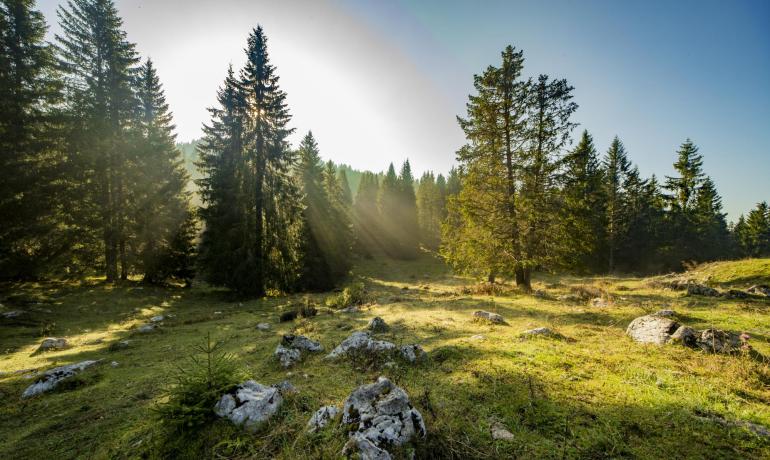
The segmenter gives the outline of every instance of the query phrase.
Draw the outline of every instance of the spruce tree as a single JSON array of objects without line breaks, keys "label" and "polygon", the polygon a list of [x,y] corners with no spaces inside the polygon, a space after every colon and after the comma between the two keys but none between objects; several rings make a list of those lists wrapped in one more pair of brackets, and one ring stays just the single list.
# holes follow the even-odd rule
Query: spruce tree
[{"label": "spruce tree", "polygon": [[338,181],[341,193],[341,201],[344,206],[349,211],[353,203],[353,198],[351,189],[348,181],[346,171],[342,168],[338,168],[337,175],[337,181]]},{"label": "spruce tree", "polygon": [[417,257],[419,246],[419,231],[416,198],[414,186],[414,178],[411,171],[411,167],[408,158],[403,164],[398,179],[398,205],[396,209],[397,220],[395,228],[396,232],[395,235],[398,241],[398,249],[397,253],[398,257],[405,259],[411,259]]},{"label": "spruce tree", "polygon": [[617,135],[613,140],[603,162],[604,190],[603,194],[606,200],[606,229],[607,259],[608,269],[611,274],[615,269],[616,256],[617,248],[622,242],[628,228],[628,222],[624,214],[624,207],[627,199],[625,186],[631,167],[625,149]]},{"label": "spruce tree", "polygon": [[78,171],[77,183],[81,189],[76,192],[81,201],[71,209],[78,214],[72,217],[85,231],[77,237],[84,243],[94,239],[89,234],[100,235],[103,254],[104,272],[108,281],[127,278],[129,269],[127,246],[128,230],[127,201],[130,197],[129,185],[132,159],[132,148],[128,133],[137,108],[134,85],[138,59],[134,44],[128,41],[115,5],[111,0],[72,0],[57,9],[62,33],[56,36],[61,69],[65,72],[67,111],[72,123],[67,147]]},{"label": "spruce tree", "polygon": [[767,202],[759,202],[755,208],[750,211],[745,222],[746,227],[744,241],[745,239],[745,251],[748,256],[755,257],[763,257],[770,256],[770,207]]},{"label": "spruce tree", "polygon": [[1,0],[0,5],[0,153],[0,168],[3,178],[0,184],[0,278],[26,279],[40,276],[62,260],[69,251],[71,237],[64,224],[63,209],[67,202],[65,184],[62,168],[64,164],[60,125],[61,82],[55,70],[55,61],[52,47],[45,42],[46,25],[42,14],[34,8],[34,0]]},{"label": "spruce tree", "polygon": [[605,203],[602,187],[602,173],[593,140],[588,131],[583,131],[581,138],[575,149],[568,153],[562,161],[564,169],[563,177],[561,230],[563,233],[561,249],[561,264],[573,270],[586,271],[594,271],[600,269],[602,257],[601,251],[604,240],[604,229]]},{"label": "spruce tree", "polygon": [[[176,147],[173,121],[162,87],[152,61],[148,59],[140,68],[137,89],[139,109],[135,127],[137,131],[136,148],[131,200],[134,215],[131,220],[134,227],[133,252],[137,254],[138,269],[142,272],[145,281],[158,283],[174,273],[191,271],[189,258],[171,257],[167,254],[173,250],[177,254],[193,255],[193,249],[181,247],[185,239],[192,245],[189,235],[194,233],[195,226],[189,202],[189,194],[186,190],[188,178],[181,153]],[[169,264],[171,259],[179,261],[188,267],[175,267]],[[194,229],[180,228],[192,225]]]},{"label": "spruce tree", "polygon": [[377,239],[386,253],[392,257],[399,257],[402,251],[400,247],[400,242],[398,236],[399,232],[401,213],[400,209],[401,197],[401,188],[398,176],[392,163],[391,163],[379,186],[377,202],[380,218],[380,226],[376,231]]},{"label": "spruce tree", "polygon": [[378,207],[379,185],[377,176],[373,173],[367,171],[362,174],[354,202],[352,212],[352,216],[356,245],[356,251],[363,256],[370,257],[381,250],[381,243],[380,239],[381,231],[381,220]]}]

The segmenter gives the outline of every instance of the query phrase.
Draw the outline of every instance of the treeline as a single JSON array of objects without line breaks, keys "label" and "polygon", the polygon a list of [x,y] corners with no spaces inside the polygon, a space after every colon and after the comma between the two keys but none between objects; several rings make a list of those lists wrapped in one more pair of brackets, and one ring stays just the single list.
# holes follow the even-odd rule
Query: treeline
[{"label": "treeline", "polygon": [[466,116],[458,120],[469,142],[457,154],[461,182],[460,193],[449,201],[449,213],[444,225],[442,253],[457,270],[494,279],[498,276],[510,277],[529,289],[532,270],[555,269],[597,273],[628,272],[657,272],[682,268],[683,264],[746,255],[768,255],[768,207],[764,203],[730,229],[726,222],[720,198],[712,180],[703,173],[703,159],[696,146],[689,138],[679,148],[674,166],[676,174],[661,182],[654,176],[644,179],[630,160],[622,143],[616,136],[605,155],[599,157],[589,133],[584,131],[574,149],[568,149],[571,132],[577,125],[571,120],[577,106],[572,100],[572,87],[564,80],[541,75],[536,79],[522,77],[524,62],[523,53],[509,46],[502,53],[502,65],[489,67],[474,79],[475,93],[469,97]]},{"label": "treeline", "polygon": [[0,192],[0,277],[13,279],[32,278],[54,273],[74,275],[98,267],[109,281],[128,278],[129,274],[141,274],[147,281],[158,281],[172,275],[187,279],[192,276],[195,223],[184,188],[187,180],[174,139],[172,117],[151,60],[141,62],[134,45],[126,39],[121,20],[111,0],[72,0],[57,10],[61,31],[53,45],[45,42],[46,23],[31,0],[1,0],[0,7],[0,159],[3,177]]},{"label": "treeline", "polygon": [[[510,46],[504,50],[500,67],[491,66],[475,78],[465,117],[458,119],[468,141],[457,153],[458,166],[445,175],[428,172],[416,180],[408,160],[379,174],[322,161],[317,140],[308,132],[296,150],[289,143],[291,115],[275,68],[270,62],[265,32],[258,26],[246,40],[244,67],[227,70],[201,141],[176,147],[172,117],[152,61],[140,59],[124,32],[115,5],[109,0],[72,0],[57,10],[62,32],[51,45],[44,40],[46,24],[31,0],[0,0],[0,160],[4,177],[0,185],[0,279],[18,279],[99,273],[111,283],[134,275],[154,284],[173,278],[190,281],[197,270],[204,280],[253,297],[276,291],[330,290],[348,275],[352,257],[383,254],[404,259],[416,258],[421,250],[439,251],[457,271],[487,278],[510,277],[528,288],[533,270],[565,270],[596,273],[623,271],[653,272],[681,268],[685,263],[739,256],[770,255],[770,213],[765,202],[729,228],[713,181],[704,174],[699,150],[689,139],[680,146],[672,178],[642,178],[617,137],[604,155],[599,155],[587,131],[572,148],[573,89],[564,79],[522,78],[524,55]],[[192,203],[191,171],[197,184],[196,207]]]}]

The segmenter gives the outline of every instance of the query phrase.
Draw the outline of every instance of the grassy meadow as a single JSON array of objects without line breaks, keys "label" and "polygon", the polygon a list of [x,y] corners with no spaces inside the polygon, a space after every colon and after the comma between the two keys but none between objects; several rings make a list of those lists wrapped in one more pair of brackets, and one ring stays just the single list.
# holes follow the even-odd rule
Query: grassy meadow
[{"label": "grassy meadow", "polygon": [[[310,301],[320,304],[318,316],[279,324],[279,314],[307,301],[302,295],[243,301],[229,299],[227,292],[202,285],[162,288],[130,283],[115,286],[96,279],[73,283],[55,282],[4,285],[0,293],[1,311],[24,310],[29,314],[0,320],[0,458],[338,458],[347,437],[338,425],[310,435],[303,430],[311,414],[323,404],[339,405],[356,386],[385,375],[404,388],[425,418],[429,436],[414,446],[418,458],[770,458],[770,440],[747,429],[743,421],[770,427],[770,364],[756,357],[711,355],[679,346],[648,346],[634,343],[624,333],[633,318],[662,309],[675,309],[678,321],[696,328],[712,327],[749,333],[755,351],[770,357],[770,300],[693,297],[660,287],[665,278],[537,276],[535,286],[538,295],[526,294],[507,284],[492,292],[478,288],[473,280],[453,275],[439,260],[427,255],[410,262],[379,259],[357,261],[352,278],[364,281],[370,302],[357,313],[341,313],[322,307],[329,293],[308,295]],[[182,438],[167,430],[154,409],[162,404],[179,368],[208,333],[233,355],[242,376],[269,385],[288,378],[300,391],[286,400],[278,416],[252,435],[224,421],[212,422],[194,436]],[[321,354],[308,357],[287,372],[271,356],[283,333],[295,332],[320,341],[328,351],[375,316],[381,316],[392,328],[380,337],[398,343],[420,343],[430,355],[427,363],[378,369],[361,362],[328,362]],[[770,258],[704,265],[680,276],[724,288],[770,282]],[[104,360],[50,393],[24,400],[20,396],[36,371],[87,359]],[[67,350],[34,354],[43,337],[65,337],[73,346]],[[473,322],[472,313],[478,309],[501,313],[508,325],[490,325]],[[171,315],[156,333],[137,334],[135,328],[156,314]],[[513,441],[493,441],[489,432],[492,421],[501,421],[514,435]],[[588,300],[562,301],[556,297],[577,292],[606,299],[607,306],[592,306]],[[552,328],[563,337],[521,338],[520,332],[540,326]],[[114,342],[130,339],[128,348],[115,350]],[[259,322],[272,323],[270,332],[255,329]]]}]

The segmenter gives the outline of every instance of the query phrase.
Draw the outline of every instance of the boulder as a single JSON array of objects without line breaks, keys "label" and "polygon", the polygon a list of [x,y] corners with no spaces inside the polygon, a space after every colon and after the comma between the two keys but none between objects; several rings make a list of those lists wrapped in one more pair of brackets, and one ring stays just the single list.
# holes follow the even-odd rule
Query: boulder
[{"label": "boulder", "polygon": [[68,348],[70,346],[67,340],[63,338],[45,338],[42,342],[36,351],[36,353],[44,352],[49,351],[62,350]]},{"label": "boulder", "polygon": [[271,329],[271,325],[268,323],[259,323],[255,328],[261,331],[268,331]]},{"label": "boulder", "polygon": [[733,353],[739,351],[742,344],[740,337],[738,334],[715,329],[705,329],[697,338],[697,346],[704,351],[712,353]]},{"label": "boulder", "polygon": [[162,315],[158,315],[150,318],[150,322],[153,323],[158,323],[164,321],[166,318],[166,316]]},{"label": "boulder", "polygon": [[405,345],[401,346],[399,350],[403,358],[410,363],[414,363],[418,361],[421,361],[427,358],[427,354],[420,345],[414,344],[410,345]]},{"label": "boulder", "polygon": [[367,329],[373,332],[386,332],[389,328],[386,322],[380,317],[375,317],[367,324]]},{"label": "boulder", "polygon": [[281,344],[287,347],[312,352],[321,352],[325,348],[318,342],[301,335],[286,334],[282,338]]},{"label": "boulder", "polygon": [[252,380],[248,380],[240,385],[233,391],[223,395],[214,407],[214,411],[217,416],[230,419],[235,425],[241,426],[251,431],[255,431],[259,425],[266,421],[277,412],[283,401],[280,391],[276,388],[262,385]]},{"label": "boulder", "polygon": [[0,313],[0,317],[1,316],[6,319],[10,319],[19,317],[25,315],[26,313],[25,311],[15,310],[13,311],[12,311]]},{"label": "boulder", "polygon": [[691,283],[687,285],[687,295],[695,295],[711,297],[717,297],[721,294],[715,289],[705,285],[695,283]]},{"label": "boulder", "polygon": [[45,371],[40,378],[23,392],[22,398],[27,398],[45,392],[49,391],[56,387],[60,382],[73,376],[87,368],[99,362],[99,360],[87,360],[81,362],[55,368]]},{"label": "boulder", "polygon": [[664,344],[668,342],[672,334],[679,328],[679,324],[671,319],[655,315],[647,315],[634,319],[628,326],[626,332],[634,341],[642,343],[647,343]]},{"label": "boulder", "polygon": [[287,368],[292,366],[301,359],[301,351],[297,349],[286,347],[280,343],[275,350],[274,355],[279,361],[283,368]]},{"label": "boulder", "polygon": [[505,320],[501,315],[494,313],[481,310],[474,312],[473,316],[475,320],[489,322],[495,324],[505,324]]},{"label": "boulder", "polygon": [[274,354],[284,368],[290,367],[300,360],[303,351],[310,352],[318,352],[323,351],[323,346],[318,342],[312,340],[304,336],[289,334],[283,336],[281,343],[277,347]]},{"label": "boulder", "polygon": [[424,438],[426,434],[425,426],[421,413],[411,405],[406,392],[383,376],[374,383],[360,386],[353,391],[344,402],[342,420],[343,424],[353,426],[349,434],[349,440],[342,452],[342,456],[349,456],[357,451],[362,460],[388,460],[392,458],[387,448],[401,446],[415,438]]},{"label": "boulder", "polygon": [[298,391],[292,383],[287,380],[284,380],[280,382],[272,385],[272,387],[278,389],[281,395],[285,395],[298,393]]},{"label": "boulder", "polygon": [[324,428],[326,426],[339,414],[339,410],[337,407],[329,405],[330,406],[324,406],[318,409],[311,417],[307,424],[307,432],[312,433]]},{"label": "boulder", "polygon": [[338,358],[352,351],[364,351],[372,353],[392,352],[396,349],[396,345],[390,342],[372,339],[368,332],[355,332],[347,338],[334,349],[330,353],[326,358]]}]

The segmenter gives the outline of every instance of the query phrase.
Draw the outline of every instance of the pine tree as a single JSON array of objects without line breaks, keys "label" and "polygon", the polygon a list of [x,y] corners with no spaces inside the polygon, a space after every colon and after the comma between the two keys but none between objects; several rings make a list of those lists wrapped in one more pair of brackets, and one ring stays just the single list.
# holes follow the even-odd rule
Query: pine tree
[{"label": "pine tree", "polygon": [[746,222],[745,250],[747,254],[752,257],[761,257],[770,255],[770,207],[767,202],[759,202],[756,207],[749,212]]},{"label": "pine tree", "polygon": [[398,179],[398,205],[396,209],[397,223],[395,235],[397,239],[398,248],[397,253],[398,257],[405,259],[411,259],[417,256],[419,244],[419,231],[416,198],[414,186],[414,178],[411,171],[411,167],[408,158],[403,164]]},{"label": "pine tree", "polygon": [[588,131],[583,131],[581,139],[575,149],[563,158],[564,173],[562,177],[563,187],[561,194],[563,202],[561,224],[562,239],[561,256],[563,265],[574,270],[593,271],[600,269],[602,257],[601,251],[604,243],[604,217],[606,213],[602,187],[602,173],[593,140]]},{"label": "pine tree", "polygon": [[698,260],[715,260],[726,256],[729,252],[729,233],[727,223],[725,219],[726,214],[722,213],[722,205],[721,198],[718,194],[714,182],[707,176],[701,184],[696,193],[693,217],[695,225],[697,244],[699,248]]},{"label": "pine tree", "polygon": [[24,279],[37,277],[50,270],[70,249],[70,236],[63,224],[63,208],[66,202],[62,167],[64,162],[62,153],[59,106],[61,99],[61,83],[55,69],[55,60],[51,46],[44,42],[46,26],[42,13],[34,9],[34,0],[1,0],[0,5],[0,153],[0,166],[3,176],[0,188],[0,278]]},{"label": "pine tree", "polygon": [[337,178],[341,192],[341,199],[342,203],[347,210],[351,210],[350,209],[353,203],[353,198],[351,189],[348,181],[346,172],[344,168],[339,168],[337,172]]},{"label": "pine tree", "polygon": [[613,140],[607,153],[603,163],[605,181],[604,186],[604,195],[606,199],[606,219],[607,257],[608,269],[610,273],[615,270],[616,252],[624,237],[628,228],[628,222],[624,217],[624,205],[627,200],[625,186],[631,167],[625,149],[617,135]]},{"label": "pine tree", "polygon": [[211,122],[203,127],[204,136],[198,145],[199,159],[197,165],[203,177],[196,181],[203,205],[199,212],[205,226],[201,237],[199,263],[207,280],[213,284],[237,288],[234,271],[247,252],[246,235],[250,230],[247,226],[244,184],[245,171],[244,154],[245,96],[230,66],[226,79],[217,96],[219,107],[209,109]]},{"label": "pine tree", "polygon": [[391,163],[379,186],[377,202],[380,218],[380,226],[376,231],[377,239],[385,252],[392,257],[399,257],[402,251],[399,245],[400,242],[398,238],[399,228],[402,223],[398,221],[401,216],[400,207],[400,195],[401,189],[398,176],[392,163]]},{"label": "pine tree", "polygon": [[77,166],[80,203],[73,208],[80,214],[72,218],[86,230],[79,238],[83,241],[90,241],[89,232],[99,233],[104,254],[104,271],[108,281],[118,280],[118,263],[120,263],[120,278],[125,279],[129,272],[127,247],[128,227],[127,215],[128,185],[132,151],[128,132],[137,108],[133,85],[138,59],[134,44],[128,41],[115,5],[111,0],[72,0],[58,9],[62,35],[56,35],[60,64],[65,74],[68,115],[72,121],[68,149]]},{"label": "pine tree", "polygon": [[420,240],[426,247],[433,249],[437,249],[440,239],[440,215],[437,208],[439,199],[439,194],[435,178],[432,172],[426,172],[420,179],[417,188],[416,197],[417,205]]},{"label": "pine tree", "polygon": [[[192,245],[190,234],[194,234],[195,225],[189,203],[189,195],[186,191],[188,177],[183,165],[182,155],[175,145],[174,127],[171,114],[156,71],[151,60],[147,60],[140,69],[138,83],[139,112],[135,127],[138,132],[133,179],[131,184],[133,215],[131,221],[134,227],[135,240],[133,244],[138,260],[138,268],[142,271],[145,281],[159,283],[173,273],[180,271],[187,273],[191,269],[184,267],[179,268],[169,265],[170,259],[167,255],[175,244],[174,252],[192,257],[194,249],[181,247],[185,239]],[[192,262],[185,258],[176,258],[185,265],[190,266]],[[180,228],[192,225],[194,229]]]}]

